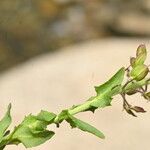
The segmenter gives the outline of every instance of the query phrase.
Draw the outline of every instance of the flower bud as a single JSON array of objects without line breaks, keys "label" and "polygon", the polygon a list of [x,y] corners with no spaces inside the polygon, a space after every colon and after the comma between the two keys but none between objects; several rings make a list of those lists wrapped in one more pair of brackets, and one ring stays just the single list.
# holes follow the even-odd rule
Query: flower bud
[{"label": "flower bud", "polygon": [[148,92],[143,95],[145,99],[150,100],[150,92]]},{"label": "flower bud", "polygon": [[135,117],[137,117],[133,112],[131,109],[125,109],[127,113]]},{"label": "flower bud", "polygon": [[147,92],[146,95],[147,96],[150,98],[150,92]]},{"label": "flower bud", "polygon": [[138,92],[135,90],[131,90],[125,93],[128,95],[132,95]]},{"label": "flower bud", "polygon": [[137,48],[136,55],[137,57],[142,54],[147,53],[146,48],[147,47],[143,44],[139,45],[139,47]]},{"label": "flower bud", "polygon": [[144,64],[145,61],[147,56],[147,53],[145,45],[140,45],[137,50],[136,54],[136,58],[134,62],[135,67],[136,66],[139,65]]},{"label": "flower bud", "polygon": [[130,60],[130,64],[133,68],[135,66],[135,62],[136,58],[135,57],[131,57]]},{"label": "flower bud", "polygon": [[145,54],[139,54],[141,55],[137,56],[134,62],[134,64],[135,66],[144,64],[144,63],[146,59],[147,54],[143,53]]},{"label": "flower bud", "polygon": [[139,81],[145,78],[149,71],[148,67],[145,65],[139,65],[135,67],[134,67],[131,72],[130,75],[132,78],[138,81]]},{"label": "flower bud", "polygon": [[131,109],[132,106],[130,105],[125,104],[124,107],[124,108],[128,114],[133,115],[131,116],[137,117],[133,112]]},{"label": "flower bud", "polygon": [[141,113],[145,113],[146,112],[142,107],[136,106],[132,106],[134,107],[130,108],[136,112]]}]

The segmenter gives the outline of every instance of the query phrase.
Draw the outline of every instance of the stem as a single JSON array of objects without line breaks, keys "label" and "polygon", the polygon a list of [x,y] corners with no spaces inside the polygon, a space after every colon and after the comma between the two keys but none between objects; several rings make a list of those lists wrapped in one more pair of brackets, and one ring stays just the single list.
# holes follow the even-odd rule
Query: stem
[{"label": "stem", "polygon": [[[150,84],[150,81],[147,81],[150,79],[144,79],[144,80],[133,83],[132,84],[130,80],[130,83],[123,85],[123,86],[122,90],[117,93],[116,92],[114,96],[122,93],[122,91],[126,93],[126,92],[130,90],[130,89],[135,90],[139,87],[141,87],[147,84]],[[72,115],[74,115],[80,112],[87,110],[90,106],[90,104],[94,101],[98,99],[96,98],[91,101],[88,101],[83,104],[78,106],[78,107],[73,108],[75,109],[69,109],[69,113]]]},{"label": "stem", "polygon": [[[136,89],[145,85],[146,85],[150,84],[150,79],[148,78],[149,79],[144,79],[140,81],[137,81],[133,83],[131,80],[124,84],[119,92],[114,94],[113,96],[124,93],[128,92],[130,90],[136,90]],[[93,101],[96,101],[98,97],[93,98],[91,101],[86,101],[85,103],[81,104],[78,106],[77,107],[68,109],[68,113],[72,115],[78,114],[78,113],[86,111],[89,107],[90,108],[91,103],[93,103]],[[59,118],[58,120],[59,113],[54,120],[54,123],[58,124],[59,122]]]},{"label": "stem", "polygon": [[126,106],[130,107],[130,105],[127,101],[125,97],[125,94],[123,93],[121,93],[121,95],[123,99],[123,106],[128,105]]},{"label": "stem", "polygon": [[[91,103],[94,103],[92,102],[97,100],[97,97],[96,97],[90,101],[86,101],[86,102],[74,108],[72,108],[68,109],[68,113],[72,115],[74,115],[78,113],[82,112],[88,109],[89,108],[90,108]],[[59,113],[54,120],[54,121],[56,124],[59,123],[58,117],[59,119]]]},{"label": "stem", "polygon": [[93,99],[92,101],[88,101],[81,105],[73,109],[69,109],[68,113],[69,111],[69,114],[74,115],[80,112],[87,110],[90,106],[90,104],[97,98]]},{"label": "stem", "polygon": [[[25,118],[22,123],[15,127],[11,133],[7,129],[11,123],[10,106],[9,104],[8,110],[5,116],[0,122],[0,127],[2,131],[0,135],[0,150],[4,150],[5,146],[13,144],[17,145],[21,142],[27,148],[37,146],[49,139],[54,135],[54,132],[47,130],[47,126],[53,123],[58,127],[60,123],[65,119],[72,127],[76,127],[82,130],[93,134],[101,138],[104,138],[104,135],[98,130],[94,127],[72,116],[82,112],[84,112],[89,110],[93,112],[98,108],[103,108],[110,105],[113,97],[117,95],[121,95],[123,99],[123,107],[127,113],[135,117],[137,117],[135,113],[141,112],[142,113],[146,111],[142,107],[130,105],[126,99],[126,94],[131,95],[139,92],[145,99],[150,100],[150,92],[147,92],[150,81],[149,77],[145,78],[148,72],[150,72],[148,68],[144,68],[147,66],[138,66],[140,65],[144,65],[145,57],[147,54],[146,49],[144,45],[140,45],[137,50],[136,57],[132,57],[130,60],[130,64],[126,69],[123,67],[109,80],[100,86],[95,88],[97,95],[92,97],[88,100],[81,104],[62,111],[57,115],[53,113],[45,111],[41,111],[37,116],[33,115],[30,115]],[[136,81],[135,79],[139,79],[142,77],[146,79],[140,81]],[[123,80],[126,74],[127,81],[123,83]],[[140,53],[141,57],[138,57]],[[132,67],[132,70],[129,68]],[[146,67],[150,67],[150,64],[149,66]]]}]

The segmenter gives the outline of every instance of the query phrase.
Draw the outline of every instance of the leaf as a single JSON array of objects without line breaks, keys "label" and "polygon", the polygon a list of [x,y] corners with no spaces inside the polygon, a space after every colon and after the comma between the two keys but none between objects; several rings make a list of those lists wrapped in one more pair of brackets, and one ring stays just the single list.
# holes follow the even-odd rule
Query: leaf
[{"label": "leaf", "polygon": [[111,90],[115,87],[121,85],[124,78],[125,70],[125,68],[121,68],[112,78],[103,84],[99,86],[96,86],[95,89],[97,93],[97,95],[102,95],[111,93]]},{"label": "leaf", "polygon": [[100,138],[104,139],[105,137],[103,133],[94,127],[87,123],[81,120],[80,120],[69,114],[68,115],[68,119],[65,120],[70,123],[70,124],[74,129],[76,127],[81,130],[84,131],[88,132]]},{"label": "leaf", "polygon": [[59,119],[60,121],[65,120],[69,123],[70,123],[70,124],[72,128],[76,128],[76,127],[82,130],[83,131],[85,131],[93,134],[100,138],[103,138],[101,139],[105,138],[104,134],[94,127],[85,122],[82,121],[76,118],[69,113],[68,110],[63,110],[58,117],[58,121]]},{"label": "leaf", "polygon": [[121,68],[112,78],[105,83],[99,86],[95,87],[95,89],[97,93],[98,94],[94,97],[93,97],[88,101],[91,101],[90,104],[91,107],[86,110],[92,110],[98,108],[103,108],[107,106],[110,106],[111,105],[112,97],[113,96],[118,93],[119,93],[121,89],[121,85],[123,81],[125,72],[125,69],[123,68]]},{"label": "leaf", "polygon": [[[24,126],[19,126],[16,130],[16,131],[12,138],[13,140],[13,144],[14,142],[18,144],[20,143],[20,142],[27,148],[29,148],[37,146],[44,143],[45,142],[51,138],[54,134],[54,132],[46,130],[38,132],[37,133],[33,131],[28,127]],[[18,143],[17,142],[18,140]]]},{"label": "leaf", "polygon": [[[123,67],[109,80],[103,84],[99,86],[95,87],[95,88],[97,95],[90,98],[83,104],[78,105],[69,109],[69,113],[72,114],[76,114],[78,112],[90,111],[94,112],[97,108],[103,108],[111,105],[112,97],[117,94],[121,92],[122,90],[122,85],[121,85],[123,81],[125,72],[125,68]],[[64,118],[65,117],[62,117],[62,121]]]},{"label": "leaf", "polygon": [[36,116],[30,115],[26,117],[25,118],[23,122],[17,127],[15,129],[13,133],[12,134],[10,141],[12,141],[13,144],[17,144],[21,143],[27,148],[34,147],[39,145],[45,142],[51,138],[55,133],[52,131],[46,130],[48,124],[52,123],[52,119],[53,121],[56,115],[52,113],[50,113],[46,111],[42,111]]},{"label": "leaf", "polygon": [[53,122],[53,121],[56,116],[56,114],[46,111],[42,110],[37,116],[36,118],[39,120],[45,121],[49,123],[49,124]]},{"label": "leaf", "polygon": [[0,143],[2,141],[3,137],[4,136],[7,129],[11,123],[12,119],[11,118],[10,112],[11,108],[11,104],[9,104],[7,109],[8,109],[5,115],[1,121],[0,122]]}]

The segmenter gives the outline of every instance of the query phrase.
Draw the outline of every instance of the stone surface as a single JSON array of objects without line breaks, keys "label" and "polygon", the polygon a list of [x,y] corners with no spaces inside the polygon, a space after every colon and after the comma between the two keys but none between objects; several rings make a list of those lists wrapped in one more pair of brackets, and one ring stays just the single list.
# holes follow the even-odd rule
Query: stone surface
[{"label": "stone surface", "polygon": [[[78,104],[83,102],[96,93],[94,91],[94,86],[102,83],[108,79],[122,66],[128,66],[129,57],[135,55],[135,51],[138,45],[144,42],[150,50],[149,39],[108,39],[104,40],[90,41],[82,44],[73,46],[63,49],[57,53],[45,55],[39,57],[31,60],[0,75],[0,97],[1,101],[0,110],[0,115],[2,115],[6,109],[7,105],[11,102],[13,106],[12,115],[14,120],[12,125],[17,124],[25,117],[23,116],[32,112],[34,114],[38,112],[42,109],[44,109],[58,113],[62,109],[68,108],[74,104]],[[54,125],[49,127],[55,131],[56,131],[56,135],[50,141],[32,150],[45,150],[49,149],[58,150],[95,150],[99,149],[108,150],[134,150],[132,149],[140,150],[142,149],[149,150],[149,142],[150,136],[149,132],[150,128],[150,114],[149,103],[148,103],[137,95],[131,98],[130,102],[137,105],[139,104],[147,110],[147,113],[137,115],[140,117],[134,118],[122,111],[122,101],[119,96],[115,97],[111,106],[102,110],[97,110],[94,115],[90,112],[78,114],[77,116],[88,122],[89,122],[105,133],[107,139],[103,140],[99,139],[87,133],[82,132],[77,129],[71,130],[67,123],[63,123],[59,129],[56,129]],[[8,146],[5,150],[25,150],[24,146],[20,145],[18,147],[14,146]],[[148,62],[150,59],[150,54],[149,57]]]}]

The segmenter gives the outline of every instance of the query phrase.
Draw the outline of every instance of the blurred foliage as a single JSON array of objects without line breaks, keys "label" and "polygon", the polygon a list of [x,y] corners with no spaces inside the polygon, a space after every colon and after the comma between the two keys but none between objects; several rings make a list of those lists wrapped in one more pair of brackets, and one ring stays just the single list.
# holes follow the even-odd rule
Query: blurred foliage
[{"label": "blurred foliage", "polygon": [[0,70],[3,70],[11,66],[19,63],[39,54],[46,52],[52,51],[66,45],[90,39],[96,38],[100,38],[112,35],[127,36],[150,36],[150,18],[149,20],[150,13],[150,1],[148,0],[104,0],[12,0],[1,0],[0,3]]}]

